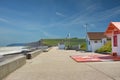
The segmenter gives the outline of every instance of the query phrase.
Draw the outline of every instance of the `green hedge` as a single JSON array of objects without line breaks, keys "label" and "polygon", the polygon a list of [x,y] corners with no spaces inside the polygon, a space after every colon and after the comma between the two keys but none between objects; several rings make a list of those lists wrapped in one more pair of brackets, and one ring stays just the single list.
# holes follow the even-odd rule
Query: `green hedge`
[{"label": "green hedge", "polygon": [[108,41],[105,45],[95,51],[95,52],[100,53],[106,53],[111,52],[112,48],[111,47],[111,41]]},{"label": "green hedge", "polygon": [[86,42],[85,42],[81,44],[80,50],[86,51],[86,45],[87,47]]}]

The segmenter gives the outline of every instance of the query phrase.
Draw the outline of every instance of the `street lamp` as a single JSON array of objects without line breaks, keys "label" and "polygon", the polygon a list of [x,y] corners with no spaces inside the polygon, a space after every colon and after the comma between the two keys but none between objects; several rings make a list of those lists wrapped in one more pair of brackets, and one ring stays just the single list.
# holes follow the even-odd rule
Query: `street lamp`
[{"label": "street lamp", "polygon": [[86,45],[87,51],[88,49],[87,41],[88,43],[87,39],[87,35],[88,29],[87,31],[88,24],[87,23],[84,25],[85,29],[85,37],[86,43],[87,47]]},{"label": "street lamp", "polygon": [[70,33],[68,33],[66,39],[68,39],[68,48],[70,48]]},{"label": "street lamp", "polygon": [[88,29],[87,31],[88,24],[87,23],[83,26],[85,27],[86,39],[87,37],[87,33]]}]

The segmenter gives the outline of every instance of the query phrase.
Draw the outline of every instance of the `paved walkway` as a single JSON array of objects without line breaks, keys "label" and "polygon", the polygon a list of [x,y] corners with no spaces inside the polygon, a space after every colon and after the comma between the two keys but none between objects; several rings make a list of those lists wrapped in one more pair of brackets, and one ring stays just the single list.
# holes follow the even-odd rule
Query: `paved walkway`
[{"label": "paved walkway", "polygon": [[28,60],[26,64],[22,67],[18,69],[5,78],[4,80],[120,80],[120,62],[96,62],[82,63],[78,63],[73,60],[68,56],[73,55],[80,55],[78,54],[84,55],[82,54],[86,55],[88,53],[82,53],[74,51],[70,50],[72,51],[59,50],[55,47],[48,52],[42,53],[33,59],[32,60]]}]

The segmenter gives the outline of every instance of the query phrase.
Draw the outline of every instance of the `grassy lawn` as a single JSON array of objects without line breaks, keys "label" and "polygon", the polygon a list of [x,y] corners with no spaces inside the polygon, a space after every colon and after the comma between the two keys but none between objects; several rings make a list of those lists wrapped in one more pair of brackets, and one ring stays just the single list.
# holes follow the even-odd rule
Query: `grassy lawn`
[{"label": "grassy lawn", "polygon": [[[81,50],[86,50],[86,43],[85,39],[75,38],[72,38],[68,39],[43,39],[43,43],[48,46],[56,46],[59,44],[57,43],[64,42],[67,48],[69,45],[71,47],[81,45]],[[111,41],[108,41],[105,45],[100,48],[101,49],[96,50],[96,52],[100,53],[107,52],[111,52]]]},{"label": "grassy lawn", "polygon": [[80,45],[84,43],[85,43],[85,39],[73,38],[68,39],[64,38],[66,39],[43,39],[43,43],[46,45],[51,46],[57,46],[59,44],[57,43],[64,42],[66,46],[70,45],[71,46],[79,45],[80,43]]}]

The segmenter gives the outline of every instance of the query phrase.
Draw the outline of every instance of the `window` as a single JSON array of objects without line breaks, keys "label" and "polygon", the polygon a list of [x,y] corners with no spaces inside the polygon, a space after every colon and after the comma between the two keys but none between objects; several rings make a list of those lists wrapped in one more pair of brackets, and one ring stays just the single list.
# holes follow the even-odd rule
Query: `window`
[{"label": "window", "polygon": [[105,39],[104,41],[104,45],[106,43]]},{"label": "window", "polygon": [[89,44],[90,46],[90,42],[89,40]]},{"label": "window", "polygon": [[94,43],[97,43],[99,41],[95,40]]}]

